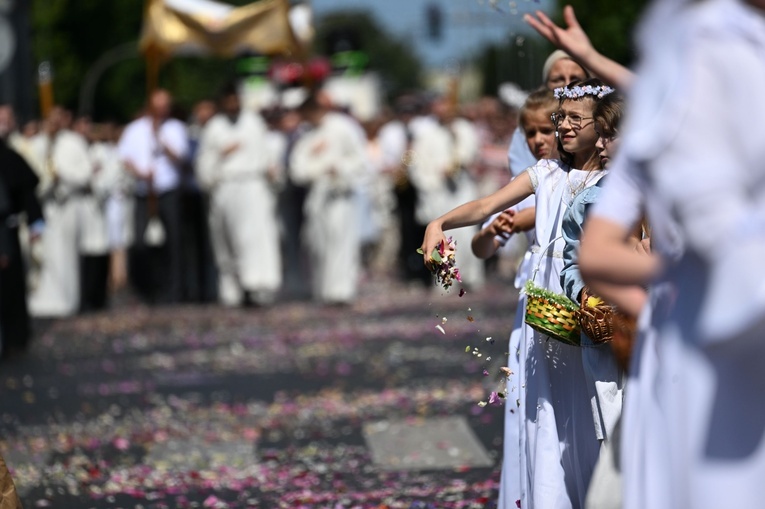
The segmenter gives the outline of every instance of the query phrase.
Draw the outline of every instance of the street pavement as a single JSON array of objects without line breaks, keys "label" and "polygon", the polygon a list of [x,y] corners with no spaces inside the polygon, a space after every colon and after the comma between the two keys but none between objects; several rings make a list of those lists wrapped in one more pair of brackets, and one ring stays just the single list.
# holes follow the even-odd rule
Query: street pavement
[{"label": "street pavement", "polygon": [[145,307],[133,304],[102,313],[36,325],[39,333],[28,355],[0,364],[0,450],[11,470],[26,507],[74,508],[483,508],[496,506],[502,446],[503,406],[487,404],[490,392],[503,388],[502,367],[518,294],[504,281],[464,294],[381,282],[364,284],[358,301],[351,307],[325,307],[306,302],[280,303],[268,309],[226,309],[216,306]]}]

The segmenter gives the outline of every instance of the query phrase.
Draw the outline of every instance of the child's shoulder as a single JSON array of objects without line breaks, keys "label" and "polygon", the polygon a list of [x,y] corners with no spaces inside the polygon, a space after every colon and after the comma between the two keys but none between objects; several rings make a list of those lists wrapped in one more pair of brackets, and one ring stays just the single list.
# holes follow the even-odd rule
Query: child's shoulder
[{"label": "child's shoulder", "polygon": [[527,169],[527,171],[534,173],[540,178],[550,175],[557,174],[561,172],[569,172],[570,167],[558,159],[540,159],[532,166]]},{"label": "child's shoulder", "polygon": [[568,171],[569,167],[559,159],[539,159],[533,167],[538,168],[542,168],[551,170],[555,169],[559,169],[563,170]]}]

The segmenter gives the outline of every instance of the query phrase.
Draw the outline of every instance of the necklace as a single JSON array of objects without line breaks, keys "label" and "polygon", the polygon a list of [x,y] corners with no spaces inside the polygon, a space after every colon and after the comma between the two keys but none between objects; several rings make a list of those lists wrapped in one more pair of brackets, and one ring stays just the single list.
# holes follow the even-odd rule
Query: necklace
[{"label": "necklace", "polygon": [[566,172],[566,179],[572,199],[580,192],[586,188],[588,184],[597,172],[598,175],[603,170],[592,170],[588,171],[588,175],[576,186],[572,185],[570,178],[570,174],[573,169],[574,168],[570,168],[568,172]]}]

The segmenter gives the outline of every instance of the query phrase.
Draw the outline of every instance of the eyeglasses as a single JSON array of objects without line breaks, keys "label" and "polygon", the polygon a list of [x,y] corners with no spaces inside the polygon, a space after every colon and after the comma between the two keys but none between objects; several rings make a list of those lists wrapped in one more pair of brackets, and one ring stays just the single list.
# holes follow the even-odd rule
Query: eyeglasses
[{"label": "eyeglasses", "polygon": [[551,113],[551,119],[553,123],[556,127],[560,126],[567,119],[571,128],[577,130],[581,129],[583,127],[582,122],[584,120],[592,120],[594,117],[583,117],[579,115],[575,114],[567,114],[563,112]]}]

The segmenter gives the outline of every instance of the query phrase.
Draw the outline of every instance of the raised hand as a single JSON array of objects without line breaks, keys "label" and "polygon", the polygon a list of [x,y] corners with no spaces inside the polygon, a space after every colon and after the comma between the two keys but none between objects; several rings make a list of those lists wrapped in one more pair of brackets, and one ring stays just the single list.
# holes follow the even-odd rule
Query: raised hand
[{"label": "raised hand", "polygon": [[540,11],[535,11],[535,16],[530,14],[525,14],[524,19],[527,23],[544,37],[557,47],[565,51],[575,59],[586,62],[595,51],[590,39],[581,27],[575,15],[573,7],[569,6],[565,7],[563,12],[566,28],[559,27],[546,15]]},{"label": "raised hand", "polygon": [[512,209],[508,209],[499,214],[488,227],[489,233],[494,236],[500,236],[506,239],[510,237],[514,232],[514,222],[516,211]]},{"label": "raised hand", "polygon": [[528,14],[524,15],[524,20],[538,32],[556,46],[565,51],[575,60],[586,68],[592,73],[607,83],[618,88],[628,89],[634,79],[634,74],[624,66],[599,53],[593,46],[589,38],[580,25],[571,6],[566,6],[563,11],[566,28],[560,27],[555,24],[542,11],[536,11],[535,16]]}]

